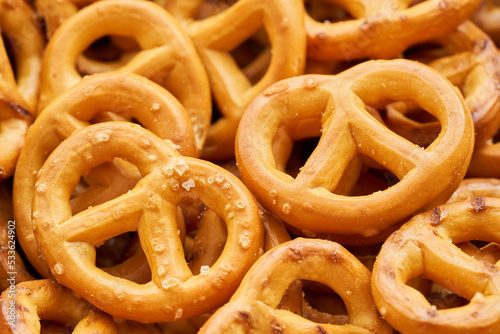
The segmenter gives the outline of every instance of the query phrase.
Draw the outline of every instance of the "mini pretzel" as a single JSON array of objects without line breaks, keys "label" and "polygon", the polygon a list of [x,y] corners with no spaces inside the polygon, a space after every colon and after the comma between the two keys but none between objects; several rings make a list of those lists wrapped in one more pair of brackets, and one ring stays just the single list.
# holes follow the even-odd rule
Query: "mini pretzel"
[{"label": "mini pretzel", "polygon": [[458,202],[471,199],[475,197],[491,197],[500,198],[500,180],[493,178],[469,178],[462,181],[457,189],[453,194],[448,200],[447,203],[451,203]]},{"label": "mini pretzel", "polygon": [[393,58],[410,46],[416,43],[447,34],[471,15],[477,8],[481,0],[431,0],[423,1],[410,7],[411,1],[402,1],[398,0],[384,1],[358,0],[360,1],[339,0],[334,2],[346,9],[354,18],[353,20],[329,23],[318,22],[306,14],[306,24],[308,56],[315,59],[324,60],[349,60],[365,58]]},{"label": "mini pretzel", "polygon": [[[498,267],[499,263],[493,264],[476,259],[464,253],[454,245],[471,240],[479,240],[499,242],[498,214],[500,206],[500,199],[476,197],[471,200],[440,206],[414,217],[385,242],[377,258],[373,272],[372,289],[376,305],[383,317],[395,328],[406,333],[421,333],[424,329],[426,333],[494,333],[500,331],[500,273]],[[451,291],[471,301],[465,306],[444,310],[437,310],[419,293],[405,285],[406,281],[419,275],[423,275]]]},{"label": "mini pretzel", "polygon": [[[44,44],[41,31],[34,17],[33,10],[22,0],[9,1],[4,0],[0,2],[0,26],[4,42],[0,40],[0,74],[2,79],[0,83],[0,142],[2,149],[2,154],[0,158],[0,181],[12,175],[17,159],[22,147],[27,129],[32,120],[32,116],[36,108],[39,83],[39,75]],[[7,50],[12,51],[14,65],[10,63]],[[5,44],[4,41],[9,42],[10,46]]]},{"label": "mini pretzel", "polygon": [[[254,100],[245,113],[240,124],[236,145],[236,157],[243,180],[262,205],[293,227],[308,233],[328,233],[350,236],[357,235],[372,237],[436,202],[444,202],[458,186],[465,173],[473,148],[473,128],[470,113],[466,112],[463,99],[441,75],[421,64],[405,60],[369,61],[356,66],[336,76],[307,75],[282,81],[270,87]],[[425,150],[396,135],[367,112],[365,105],[376,106],[384,103],[388,100],[414,101],[439,120],[443,128],[437,139]],[[274,137],[280,127],[287,129],[291,140],[295,135],[294,126],[302,121],[315,119],[322,122],[322,134],[318,145],[295,179],[277,169],[272,154]],[[393,173],[400,181],[386,190],[363,196],[350,197],[333,193],[350,163],[359,154],[371,158]]]},{"label": "mini pretzel", "polygon": [[[216,160],[222,160],[234,157],[234,141],[238,124],[242,114],[249,103],[261,92],[266,88],[277,81],[303,73],[305,62],[305,50],[306,46],[305,33],[303,27],[303,10],[299,0],[243,0],[237,2],[226,10],[218,14],[199,21],[188,21],[185,25],[203,61],[208,74],[215,101],[222,115],[210,128],[207,140],[202,155],[205,159]],[[264,75],[254,86],[237,65],[229,52],[256,33],[261,26],[265,28],[269,37],[272,50],[272,56],[268,69]],[[194,2],[185,4],[193,6]]]},{"label": "mini pretzel", "polygon": [[[107,49],[109,55],[102,55],[102,50],[99,50],[99,56],[104,57],[110,57],[105,59],[107,61],[99,61],[88,57],[83,54],[78,57],[76,67],[81,75],[88,75],[116,70],[128,63],[137,53],[137,47],[132,50],[121,50],[114,45],[110,45]],[[57,3],[51,0],[36,0],[36,11],[38,16],[43,19],[46,29],[47,39],[50,39],[60,25],[70,17],[78,12],[79,9],[76,4],[77,1],[65,0],[58,1]],[[116,40],[116,37],[110,36],[110,39]]]},{"label": "mini pretzel", "polygon": [[[20,155],[15,174],[13,187],[14,209],[17,225],[17,235],[24,251],[30,261],[41,275],[47,278],[51,277],[50,271],[37,248],[31,224],[31,204],[37,174],[50,153],[69,135],[87,125],[101,111],[111,111],[126,118],[135,118],[144,126],[163,138],[171,139],[183,154],[194,155],[196,151],[193,131],[185,110],[176,99],[160,86],[138,75],[137,74],[105,74],[95,75],[84,80],[54,101],[36,120],[28,132],[26,142]],[[93,203],[88,200],[91,195],[94,201],[101,203],[116,195],[118,185],[110,184],[111,188],[108,195],[100,190],[84,194],[85,209]],[[73,202],[75,209],[83,206],[76,198]],[[132,179],[129,171],[125,171],[126,178]],[[135,181],[129,185],[133,186]]]},{"label": "mini pretzel", "polygon": [[39,113],[56,97],[80,81],[81,77],[75,69],[77,58],[92,42],[106,35],[126,36],[135,39],[143,50],[117,72],[132,72],[147,77],[164,87],[174,95],[186,109],[193,125],[197,148],[200,152],[207,133],[211,115],[210,89],[205,71],[190,40],[171,16],[157,5],[146,1],[118,0],[120,1],[99,1],[82,9],[68,19],[56,32],[49,42],[45,51],[41,76],[42,80]]},{"label": "mini pretzel", "polygon": [[[130,123],[108,122],[90,126],[72,135],[55,150],[44,165],[37,180],[36,191],[33,200],[33,224],[40,249],[57,280],[112,316],[144,322],[165,322],[184,319],[210,311],[227,301],[248,269],[261,254],[263,245],[263,232],[254,198],[237,178],[220,167],[201,160],[180,156],[170,145],[143,128]],[[185,197],[199,199],[226,222],[228,233],[226,245],[219,260],[204,273],[194,276],[186,263],[176,221],[176,209]],[[134,189],[113,200],[72,215],[69,200],[72,190],[86,171],[116,157],[125,159],[136,165],[143,176]],[[145,284],[137,284],[121,278],[114,277],[95,267],[95,246],[114,236],[136,230],[151,268],[152,280]],[[98,141],[104,136],[106,141]]]},{"label": "mini pretzel", "polygon": [[72,329],[72,333],[117,333],[125,331],[130,334],[132,329],[143,327],[143,333],[151,333],[147,329],[147,325],[139,325],[126,321],[116,324],[110,316],[94,308],[84,299],[76,297],[72,291],[60,285],[54,280],[45,279],[25,282],[16,285],[13,293],[9,295],[9,290],[5,290],[0,297],[1,307],[1,313],[0,328],[3,333],[15,334],[30,333],[41,333],[41,320],[51,321],[63,325],[66,330]]},{"label": "mini pretzel", "polygon": [[[244,332],[309,333],[391,333],[391,328],[378,316],[370,291],[370,272],[357,259],[338,244],[324,240],[299,238],[274,248],[262,256],[249,271],[231,300],[214,314],[201,329],[199,333],[240,333]],[[339,293],[346,305],[349,315],[349,322],[345,325],[320,324],[305,319],[287,310],[276,309],[287,288],[297,279],[306,279],[326,284]]]}]

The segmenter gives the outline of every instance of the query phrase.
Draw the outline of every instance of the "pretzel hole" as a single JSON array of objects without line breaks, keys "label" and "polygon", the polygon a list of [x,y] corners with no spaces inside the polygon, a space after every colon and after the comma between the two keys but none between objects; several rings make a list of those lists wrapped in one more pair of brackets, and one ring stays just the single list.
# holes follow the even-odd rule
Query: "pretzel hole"
[{"label": "pretzel hole", "polygon": [[492,137],[491,142],[494,143],[499,143],[500,141],[500,131],[499,131]]},{"label": "pretzel hole", "polygon": [[128,62],[136,52],[140,50],[140,46],[134,38],[122,36],[110,35],[106,35],[93,42],[87,49],[83,51],[82,55],[77,62],[77,70],[82,76],[114,70],[127,64]]},{"label": "pretzel hole", "polygon": [[290,155],[289,159],[286,163],[285,172],[295,178],[316,147],[317,147],[319,141],[319,137],[315,137],[311,138],[308,138],[296,141],[293,144],[293,148]]},{"label": "pretzel hole", "polygon": [[418,106],[416,103],[405,101],[401,101],[387,104],[381,112],[381,115],[384,122],[391,130],[402,137],[423,148],[427,148],[439,135],[441,131],[441,126],[437,118]]},{"label": "pretzel hole", "polygon": [[[227,228],[223,219],[213,211],[205,207],[205,208],[200,214],[198,220],[197,228],[189,233],[186,239],[185,248],[186,260],[194,276],[206,271],[212,266],[213,266],[220,256],[225,246],[227,238]],[[188,245],[188,238],[191,238],[191,242]]]},{"label": "pretzel hole", "polygon": [[420,292],[427,300],[430,304],[433,309],[437,310],[448,309],[467,305],[469,301],[448,289],[445,288],[441,285],[421,275],[413,278],[405,284]]},{"label": "pretzel hole", "polygon": [[267,71],[271,60],[271,52],[269,38],[267,32],[264,28],[260,28],[255,34],[245,41],[234,48],[230,53],[232,57],[245,76],[250,82],[253,85],[257,83],[264,75]]},{"label": "pretzel hole", "polygon": [[305,8],[308,15],[313,19],[321,23],[327,24],[354,19],[354,16],[341,6],[336,4],[331,1],[321,0],[306,0],[305,3]]},{"label": "pretzel hole", "polygon": [[467,305],[469,302],[468,300],[434,282],[432,282],[431,288],[429,293],[426,297],[430,304],[438,310],[444,309],[448,309]]},{"label": "pretzel hole", "polygon": [[418,61],[425,64],[428,64],[437,59],[453,55],[453,51],[448,48],[437,42],[427,42],[412,46],[403,52],[403,58]]},{"label": "pretzel hole", "polygon": [[103,244],[96,248],[96,266],[99,268],[105,268],[115,266],[122,263],[129,258],[136,252],[139,245],[138,237],[136,232],[128,232],[112,238],[108,240]]},{"label": "pretzel hole", "polygon": [[[346,306],[342,298],[332,289],[326,285],[316,282],[303,280],[304,288],[304,293],[302,309],[302,316],[307,319],[319,323],[324,323],[336,325],[344,325],[349,322],[349,318]],[[356,292],[354,291],[348,292],[353,294]]]}]

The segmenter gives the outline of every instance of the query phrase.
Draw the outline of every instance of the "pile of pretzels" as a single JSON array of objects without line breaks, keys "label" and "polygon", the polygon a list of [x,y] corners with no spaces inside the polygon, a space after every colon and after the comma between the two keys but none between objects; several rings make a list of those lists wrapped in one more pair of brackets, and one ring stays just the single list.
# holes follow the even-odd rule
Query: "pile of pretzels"
[{"label": "pile of pretzels", "polygon": [[166,334],[219,333],[433,333],[500,333],[500,51],[500,3],[491,0],[0,0],[0,250],[0,333],[143,333]]}]

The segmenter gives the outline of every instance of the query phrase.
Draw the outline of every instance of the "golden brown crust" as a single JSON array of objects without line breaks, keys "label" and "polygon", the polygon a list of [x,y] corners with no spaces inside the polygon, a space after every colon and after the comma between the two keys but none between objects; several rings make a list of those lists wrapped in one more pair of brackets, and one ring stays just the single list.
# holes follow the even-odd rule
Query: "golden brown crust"
[{"label": "golden brown crust", "polygon": [[[476,197],[469,200],[440,206],[414,217],[385,242],[378,256],[373,270],[372,285],[373,296],[378,309],[384,318],[397,329],[409,333],[418,333],[424,328],[427,333],[476,333],[497,332],[500,328],[500,311],[498,307],[500,299],[498,292],[500,283],[497,265],[477,259],[463,252],[456,245],[468,240],[500,241],[498,222],[500,200],[494,198]],[[466,306],[445,310],[439,310],[434,307],[418,292],[405,284],[408,279],[422,275],[470,301]]]},{"label": "golden brown crust", "polygon": [[[373,237],[390,227],[398,224],[418,211],[445,201],[458,186],[468,166],[473,146],[473,125],[462,98],[446,79],[436,72],[421,64],[405,60],[370,61],[356,66],[336,76],[308,75],[282,81],[265,90],[248,108],[241,121],[236,144],[238,166],[243,180],[263,206],[278,216],[286,223],[306,233],[328,233],[340,235],[357,235]],[[445,124],[438,139],[425,150],[397,136],[373,118],[366,110],[365,105],[376,106],[386,100],[414,100]],[[312,118],[321,119],[323,128],[320,142],[295,179],[277,170],[272,153],[273,138],[281,125],[295,124],[299,120]],[[349,163],[358,153],[372,159],[389,170],[401,181],[384,191],[357,197],[337,195],[333,193]]]},{"label": "golden brown crust", "polygon": [[[299,0],[242,0],[220,13],[198,21],[188,20],[184,23],[202,59],[209,78],[214,99],[222,117],[211,125],[203,152],[202,157],[209,160],[219,160],[230,159],[234,157],[234,141],[239,121],[248,104],[261,92],[270,85],[282,79],[302,74],[304,70],[305,62],[306,41],[303,26],[304,12]],[[237,65],[230,52],[236,47],[250,38],[261,28],[267,32],[269,46],[264,46],[262,62],[269,65],[258,82],[254,84],[247,78],[245,74]]]},{"label": "golden brown crust", "polygon": [[[393,330],[379,317],[372,299],[370,289],[370,272],[352,255],[338,244],[328,241],[299,238],[276,247],[262,256],[249,271],[238,289],[229,302],[216,312],[201,329],[199,333],[253,333],[285,331],[291,333],[389,333]],[[348,325],[333,325],[313,322],[286,310],[276,309],[286,290],[297,279],[304,279],[321,282],[328,285],[342,297],[349,313]]]},{"label": "golden brown crust", "polygon": [[188,112],[195,133],[196,147],[200,152],[206,137],[211,115],[210,87],[202,64],[191,41],[174,18],[155,4],[145,1],[124,1],[99,1],[82,9],[65,21],[51,38],[45,51],[41,76],[42,83],[38,113],[40,114],[54,98],[81,81],[82,77],[75,69],[76,59],[92,42],[106,35],[116,35],[130,37],[136,40],[143,50],[117,72],[132,72],[147,77],[164,87],[178,99]]},{"label": "golden brown crust", "polygon": [[[37,119],[28,132],[27,138],[19,159],[14,179],[14,211],[17,222],[19,240],[28,258],[43,277],[50,278],[51,274],[37,248],[31,224],[31,208],[29,204],[32,200],[37,174],[51,152],[70,134],[90,124],[91,120],[102,110],[112,111],[125,119],[137,119],[142,125],[161,137],[170,140],[184,155],[191,156],[196,154],[194,135],[187,113],[177,100],[164,89],[151,81],[132,73],[99,74],[89,77],[53,101]],[[91,187],[83,195],[84,204],[76,205],[82,207],[88,207],[94,202],[100,203],[126,190],[137,182],[137,171],[128,171],[124,168],[120,171],[116,171],[117,165],[109,164],[106,173],[122,173],[124,178],[129,180],[128,185],[124,183],[110,184],[101,183]],[[103,193],[103,188],[108,190]]]},{"label": "golden brown crust", "polygon": [[[116,317],[146,322],[158,322],[180,320],[207,312],[224,303],[236,288],[247,270],[261,254],[264,235],[257,208],[252,196],[237,178],[220,167],[201,160],[181,156],[167,143],[143,128],[129,123],[109,122],[90,126],[74,134],[60,145],[48,159],[38,177],[33,202],[33,224],[38,244],[54,275],[58,280],[101,309]],[[228,233],[226,245],[219,260],[205,272],[194,276],[185,261],[175,216],[177,207],[184,198],[198,198],[226,222]],[[72,216],[67,195],[87,170],[118,156],[125,159],[137,166],[143,177],[132,191],[112,200]],[[95,246],[112,237],[131,231],[138,231],[142,246],[151,268],[152,280],[142,285],[108,275],[96,267],[93,261]],[[106,141],[99,140],[104,134]]]}]

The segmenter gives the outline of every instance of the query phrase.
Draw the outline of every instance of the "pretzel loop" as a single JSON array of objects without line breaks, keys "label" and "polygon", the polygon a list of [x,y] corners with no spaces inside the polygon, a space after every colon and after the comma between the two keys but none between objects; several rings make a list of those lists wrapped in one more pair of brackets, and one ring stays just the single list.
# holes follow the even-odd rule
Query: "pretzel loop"
[{"label": "pretzel loop", "polygon": [[[160,322],[180,320],[209,311],[223,303],[236,288],[243,275],[261,253],[263,245],[263,232],[256,205],[251,196],[236,177],[219,167],[196,159],[180,156],[167,144],[140,127],[120,122],[94,124],[74,134],[57,148],[42,169],[36,187],[33,203],[33,222],[38,243],[55,277],[63,284],[69,287],[98,307],[113,316],[145,322]],[[220,258],[208,271],[193,276],[185,260],[175,218],[176,208],[186,196],[199,199],[220,216],[227,224],[228,235],[226,244]],[[72,216],[69,201],[72,189],[87,170],[116,157],[126,159],[137,166],[143,177],[131,191],[112,200]],[[150,265],[153,279],[148,283],[140,285],[121,278],[114,277],[95,267],[95,247],[106,239],[128,231],[138,231],[142,246]],[[94,140],[106,135],[107,141]]]},{"label": "pretzel loop", "polygon": [[180,27],[170,15],[155,4],[144,1],[124,1],[100,1],[86,7],[68,19],[56,32],[49,42],[44,55],[39,113],[57,96],[80,81],[81,77],[75,67],[78,56],[94,41],[107,35],[124,36],[134,38],[142,49],[130,62],[116,71],[123,72],[132,72],[147,77],[169,90],[181,103],[189,114],[195,134],[197,149],[200,150],[205,140],[211,116],[210,90],[205,72],[193,46]]},{"label": "pretzel loop", "polygon": [[[372,289],[377,307],[386,320],[397,329],[417,334],[424,326],[427,333],[441,333],[445,330],[450,333],[478,333],[487,331],[494,332],[500,329],[500,312],[499,306],[500,277],[498,269],[499,263],[493,264],[478,260],[462,251],[453,244],[460,244],[469,240],[500,241],[497,224],[500,204],[498,199],[478,197],[465,201],[441,206],[413,218],[399,230],[393,233],[383,246],[374,266],[372,281]],[[437,310],[419,293],[405,285],[408,280],[419,275],[427,277],[470,301],[468,305],[446,310]]]},{"label": "pretzel loop", "polygon": [[[393,61],[373,61],[364,63],[336,76],[304,76],[283,81],[267,89],[249,107],[242,120],[237,139],[237,159],[243,180],[263,205],[286,222],[302,231],[351,235],[373,236],[436,201],[443,203],[456,188],[463,177],[471,157],[473,141],[473,128],[470,114],[466,113],[463,101],[460,96],[438,73],[416,63],[403,60]],[[414,101],[440,121],[442,129],[436,140],[426,149],[417,146],[390,131],[369,114],[365,106],[379,106],[391,100]],[[301,121],[314,118],[321,119],[323,128],[319,143],[295,179],[277,169],[272,153],[273,139],[280,126],[292,126]],[[399,178],[400,182],[383,191],[360,197],[338,195],[333,193],[348,165],[359,154],[370,157]]]},{"label": "pretzel loop", "polygon": [[[370,291],[370,272],[355,257],[338,244],[324,240],[299,238],[292,241],[279,245],[263,255],[255,264],[245,277],[239,288],[228,303],[214,314],[201,329],[200,333],[226,332],[230,333],[245,332],[251,328],[257,331],[280,331],[294,333],[390,333],[391,329],[379,316],[375,310]],[[301,317],[289,311],[281,309],[276,309],[287,288],[297,279],[302,279],[320,282],[327,285],[340,294],[346,305],[349,316],[349,323],[344,325],[319,324]],[[335,271],[338,275],[331,275],[329,271]]]},{"label": "pretzel loop", "polygon": [[[112,112],[127,118],[135,118],[144,126],[162,138],[170,139],[183,155],[195,155],[196,151],[193,130],[185,110],[176,99],[161,87],[142,77],[131,74],[100,74],[84,79],[74,87],[51,103],[37,119],[28,132],[25,144],[19,159],[14,179],[14,211],[17,222],[18,237],[25,253],[43,277],[51,277],[50,272],[37,249],[31,225],[31,207],[26,203],[31,203],[37,174],[51,152],[72,133],[88,125],[99,112],[106,111]],[[136,180],[134,174],[125,169],[123,178]],[[95,194],[91,201],[107,200],[104,194]],[[80,207],[85,203],[85,208],[94,203],[80,200]],[[112,188],[117,188],[117,184],[111,184]]]},{"label": "pretzel loop", "polygon": [[[23,0],[9,1],[1,0],[0,5],[0,29],[4,39],[0,43],[0,75],[2,79],[0,83],[0,139],[2,154],[0,158],[0,180],[10,177],[13,173],[17,159],[21,150],[28,127],[32,121],[38,98],[39,77],[43,48],[43,37],[35,19],[33,11]],[[12,65],[7,52],[11,51]]]}]

